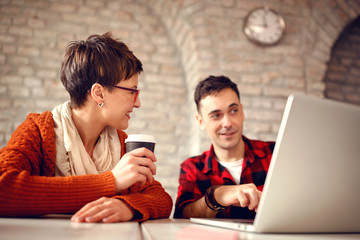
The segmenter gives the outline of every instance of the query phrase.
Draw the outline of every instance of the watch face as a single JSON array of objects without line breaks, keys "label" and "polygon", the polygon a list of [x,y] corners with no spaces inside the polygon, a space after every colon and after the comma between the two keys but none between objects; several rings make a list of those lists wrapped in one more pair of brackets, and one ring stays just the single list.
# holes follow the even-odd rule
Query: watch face
[{"label": "watch face", "polygon": [[247,37],[252,41],[265,45],[272,45],[277,43],[282,37],[284,33],[285,27],[285,23],[281,15],[269,8],[265,7],[263,7],[252,10],[246,18],[244,24],[244,32]]}]

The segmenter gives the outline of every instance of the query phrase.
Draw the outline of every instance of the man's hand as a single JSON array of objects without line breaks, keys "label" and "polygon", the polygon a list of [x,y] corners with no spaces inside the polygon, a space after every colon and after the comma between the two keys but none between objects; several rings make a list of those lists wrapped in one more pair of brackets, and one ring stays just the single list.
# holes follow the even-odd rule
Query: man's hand
[{"label": "man's hand", "polygon": [[[247,207],[251,210],[257,210],[261,195],[261,191],[257,190],[256,186],[253,184],[243,184],[241,185],[224,185],[217,188],[213,192],[216,202],[224,206],[230,206]],[[183,218],[197,217],[201,217],[212,218],[216,217],[217,212],[210,209],[207,205],[205,201],[204,195],[203,197],[194,202],[192,202],[186,205],[183,210],[182,215]]]},{"label": "man's hand", "polygon": [[143,186],[147,181],[151,183],[154,179],[153,177],[156,173],[156,167],[154,163],[157,161],[155,156],[153,152],[146,148],[139,148],[127,153],[126,153],[112,171],[115,179],[115,189],[118,194],[123,190],[124,190],[136,183],[141,183]]},{"label": "man's hand", "polygon": [[72,216],[71,221],[76,222],[83,222],[94,223],[101,222],[106,223],[123,222],[131,220],[134,216],[134,212],[132,208],[126,204],[123,200],[103,197],[99,199],[89,203],[84,206],[77,212]]},{"label": "man's hand", "polygon": [[247,207],[251,210],[257,210],[261,195],[261,191],[257,190],[256,186],[253,184],[243,184],[239,185],[226,185],[216,188],[214,192],[214,196],[217,202],[224,206],[229,206],[233,205],[234,206]]}]

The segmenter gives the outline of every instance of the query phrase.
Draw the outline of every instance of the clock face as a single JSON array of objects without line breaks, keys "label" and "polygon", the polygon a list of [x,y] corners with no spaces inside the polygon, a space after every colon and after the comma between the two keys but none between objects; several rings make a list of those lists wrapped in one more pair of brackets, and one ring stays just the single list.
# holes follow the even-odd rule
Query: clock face
[{"label": "clock face", "polygon": [[285,23],[281,15],[271,9],[267,7],[263,7],[252,10],[249,14],[245,19],[244,28],[244,33],[250,40],[263,45],[272,45],[278,43],[282,37],[284,33],[285,29]]}]

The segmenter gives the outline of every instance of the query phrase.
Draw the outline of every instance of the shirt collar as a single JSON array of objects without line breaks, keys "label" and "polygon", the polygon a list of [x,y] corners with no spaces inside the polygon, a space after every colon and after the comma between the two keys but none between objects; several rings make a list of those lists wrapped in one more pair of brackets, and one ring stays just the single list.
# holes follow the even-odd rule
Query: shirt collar
[{"label": "shirt collar", "polygon": [[[251,140],[244,136],[242,136],[245,146],[245,150],[244,161],[247,165],[251,165],[255,160],[256,159],[262,158],[266,155],[264,151],[260,148],[259,148],[254,144],[253,144]],[[221,171],[219,168],[219,164],[216,159],[213,145],[212,144],[210,148],[208,151],[204,152],[205,165],[202,171],[206,174],[207,173],[211,171],[215,173],[217,173]]]},{"label": "shirt collar", "polygon": [[205,165],[202,171],[205,173],[205,174],[210,172],[211,171],[215,173],[218,173],[219,171],[219,164],[216,159],[213,145],[211,145],[210,149],[204,153],[205,155]]},{"label": "shirt collar", "polygon": [[244,136],[242,136],[243,140],[245,144],[245,150],[244,161],[247,165],[251,165],[255,160],[260,158],[264,158],[266,154],[262,149],[256,146],[255,142],[250,140]]}]

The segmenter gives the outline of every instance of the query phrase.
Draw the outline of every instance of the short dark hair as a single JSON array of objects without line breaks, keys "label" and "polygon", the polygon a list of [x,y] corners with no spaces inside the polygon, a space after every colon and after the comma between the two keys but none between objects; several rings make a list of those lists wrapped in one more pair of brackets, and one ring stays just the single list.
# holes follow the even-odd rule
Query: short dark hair
[{"label": "short dark hair", "polygon": [[86,41],[74,41],[69,43],[67,47],[61,68],[60,77],[63,84],[70,96],[71,102],[74,107],[80,107],[85,103],[88,92],[94,83],[98,83],[107,88],[111,91],[118,82],[129,79],[135,74],[143,71],[142,64],[138,58],[129,49],[124,43],[119,40],[113,38],[111,32],[108,32],[102,35],[90,35]]},{"label": "short dark hair", "polygon": [[236,83],[232,82],[228,77],[222,75],[220,76],[216,76],[210,75],[210,76],[203,80],[199,82],[195,90],[194,97],[195,102],[196,104],[197,110],[200,114],[200,100],[209,95],[217,93],[224,89],[229,88],[231,88],[237,95],[240,101],[240,94]]}]

